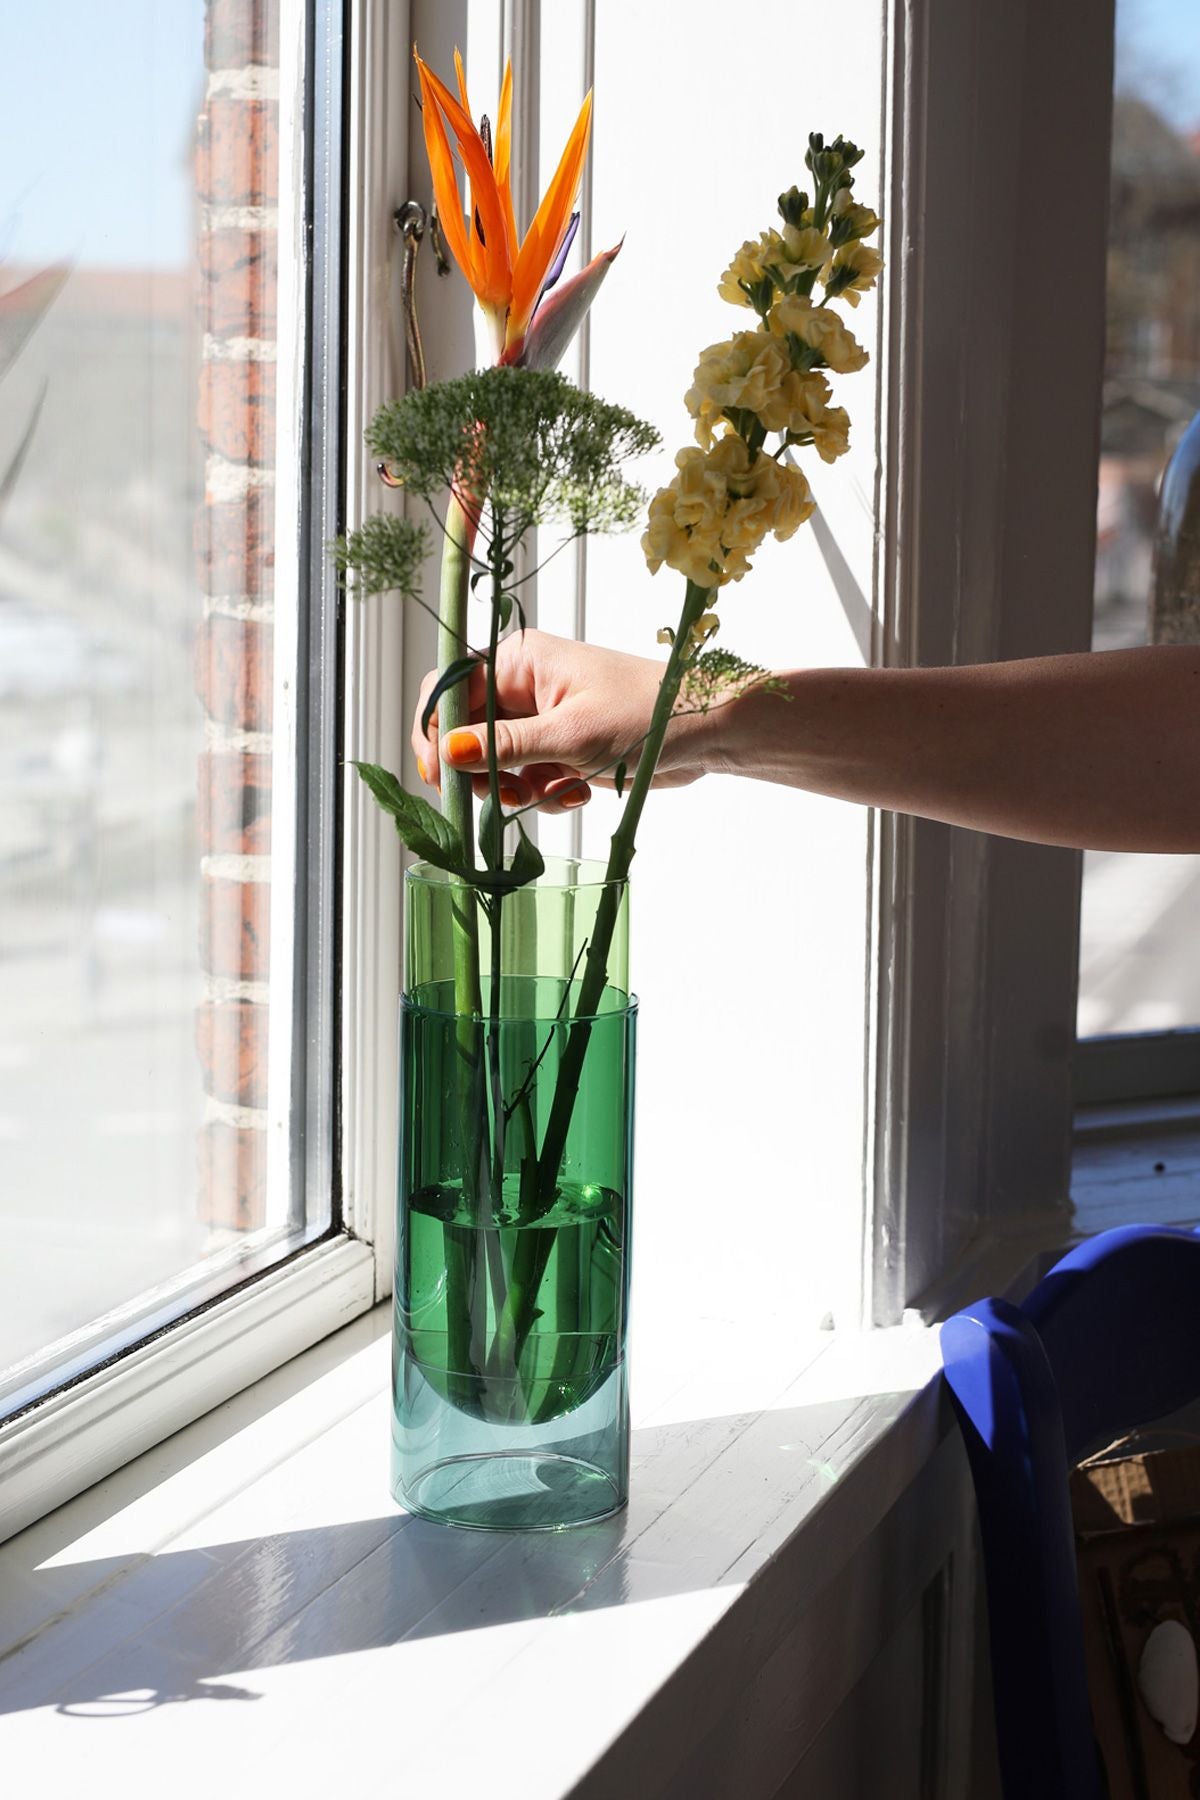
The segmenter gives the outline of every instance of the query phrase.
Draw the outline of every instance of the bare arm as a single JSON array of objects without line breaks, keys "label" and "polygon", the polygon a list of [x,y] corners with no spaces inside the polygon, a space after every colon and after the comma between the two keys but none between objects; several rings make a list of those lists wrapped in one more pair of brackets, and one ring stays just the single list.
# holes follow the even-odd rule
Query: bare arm
[{"label": "bare arm", "polygon": [[831,796],[1034,842],[1111,850],[1200,852],[1200,649],[1172,646],[1070,655],[947,669],[800,671],[786,676],[791,701],[755,692],[710,717],[710,766]]},{"label": "bare arm", "polygon": [[[1200,852],[1200,647],[1164,646],[951,668],[802,670],[784,674],[791,700],[760,691],[671,725],[654,785],[679,786],[716,771],[772,781],[828,796],[1036,842],[1127,851]],[[662,664],[530,630],[501,644],[499,755],[508,771],[507,802],[558,809],[588,795],[577,774],[607,768],[602,784],[646,728]],[[412,743],[429,780],[437,781],[440,747],[435,726],[428,737],[419,728],[419,703]],[[455,766],[482,771],[484,732],[455,732]],[[472,694],[472,725],[482,719],[482,683]]]}]

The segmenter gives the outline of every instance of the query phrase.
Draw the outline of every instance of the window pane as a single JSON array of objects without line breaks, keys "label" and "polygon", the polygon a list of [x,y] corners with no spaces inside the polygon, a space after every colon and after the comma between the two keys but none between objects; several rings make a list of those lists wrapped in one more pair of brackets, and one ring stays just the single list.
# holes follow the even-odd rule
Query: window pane
[{"label": "window pane", "polygon": [[[1094,648],[1105,649],[1143,644],[1150,634],[1152,554],[1161,473],[1200,404],[1200,11],[1181,0],[1119,0],[1108,277],[1108,330],[1099,486]],[[1085,856],[1078,1026],[1081,1035],[1164,1029],[1200,1023],[1200,951],[1194,925],[1200,913],[1200,858],[1089,854]]]},{"label": "window pane", "polygon": [[236,1280],[329,1222],[300,1214],[289,1190],[293,953],[288,904],[295,781],[277,716],[275,544],[297,540],[299,475],[276,450],[276,424],[296,403],[275,381],[302,278],[278,248],[297,240],[298,151],[279,131],[279,112],[303,74],[279,49],[278,0],[50,1],[0,20],[0,1071],[0,1411]]}]

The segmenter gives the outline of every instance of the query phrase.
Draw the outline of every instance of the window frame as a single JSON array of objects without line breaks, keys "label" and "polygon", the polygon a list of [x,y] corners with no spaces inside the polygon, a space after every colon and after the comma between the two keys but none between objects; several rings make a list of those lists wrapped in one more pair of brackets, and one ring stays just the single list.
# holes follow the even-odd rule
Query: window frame
[{"label": "window frame", "polygon": [[[50,1391],[0,1426],[0,1538],[9,1536],[366,1311],[390,1285],[390,1147],[378,1142],[373,1102],[388,1071],[376,981],[363,981],[365,946],[396,936],[388,872],[398,893],[398,858],[354,793],[345,803],[340,762],[344,710],[338,697],[343,617],[326,545],[343,517],[342,443],[361,441],[361,421],[385,379],[384,322],[369,342],[342,323],[363,317],[361,288],[389,258],[389,198],[404,173],[408,107],[386,105],[386,95],[407,93],[397,71],[407,44],[407,9],[390,10],[383,1],[311,0],[303,9],[284,9],[280,25],[303,69],[302,121],[281,119],[281,129],[303,129],[304,194],[296,235],[308,291],[303,414],[292,426],[301,445],[302,538],[280,552],[297,591],[293,718],[307,718],[309,669],[325,669],[316,731],[297,757],[297,842],[316,853],[295,859],[295,927],[303,945],[292,1003],[292,1042],[293,1210],[299,1214],[304,1190],[332,1213],[326,1234]],[[344,708],[349,757],[374,727],[390,641],[375,664],[361,636],[347,629],[345,656],[353,659]],[[338,1036],[357,1056],[337,1057]],[[310,465],[314,440],[322,447],[318,467]]]},{"label": "window frame", "polygon": [[[1089,648],[1101,389],[1113,37],[1111,5],[1078,16],[1066,3],[1002,9],[935,0],[925,9],[892,8],[890,277],[885,345],[889,484],[880,507],[886,562],[880,661],[900,666],[1000,660]],[[880,814],[873,1141],[869,1146],[867,1316],[876,1325],[938,1317],[979,1291],[1000,1291],[1037,1247],[1068,1238],[1081,854]],[[1070,331],[1059,329],[1048,294],[1027,272],[1065,260],[1072,270]],[[1072,203],[1065,210],[1042,205],[1047,168]]]}]

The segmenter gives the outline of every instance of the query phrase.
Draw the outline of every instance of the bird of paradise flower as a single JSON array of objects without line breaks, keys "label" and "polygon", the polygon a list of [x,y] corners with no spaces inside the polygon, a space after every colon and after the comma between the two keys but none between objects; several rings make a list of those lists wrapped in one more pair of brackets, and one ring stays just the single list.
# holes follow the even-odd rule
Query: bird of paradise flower
[{"label": "bird of paradise flower", "polygon": [[[414,50],[421,92],[424,135],[443,238],[472,289],[491,329],[498,363],[541,369],[556,367],[578,329],[621,245],[597,254],[586,267],[547,298],[557,284],[578,226],[577,200],[590,137],[592,96],[587,94],[552,179],[523,238],[515,220],[511,175],[513,82],[511,64],[505,65],[494,138],[485,117],[477,127],[471,115],[461,54],[455,52],[458,99]],[[463,208],[451,136],[468,181],[469,205]]]}]

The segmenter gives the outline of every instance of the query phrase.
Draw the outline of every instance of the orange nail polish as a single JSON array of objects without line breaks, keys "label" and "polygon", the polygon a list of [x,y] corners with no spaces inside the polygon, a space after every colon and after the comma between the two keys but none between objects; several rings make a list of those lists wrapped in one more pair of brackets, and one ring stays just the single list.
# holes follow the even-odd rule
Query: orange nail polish
[{"label": "orange nail polish", "polygon": [[417,763],[417,767],[420,778],[423,782],[428,782],[428,776],[426,766],[423,759],[418,756]]},{"label": "orange nail polish", "polygon": [[459,729],[451,732],[446,741],[444,753],[450,762],[455,763],[474,761],[479,757],[478,740],[473,732]]},{"label": "orange nail polish", "polygon": [[565,791],[559,798],[560,804],[565,808],[572,808],[582,805],[589,797],[588,793],[577,789]]},{"label": "orange nail polish", "polygon": [[511,785],[504,784],[500,785],[500,795],[502,803],[506,806],[513,807],[519,806],[521,802],[521,796],[518,790]]}]

